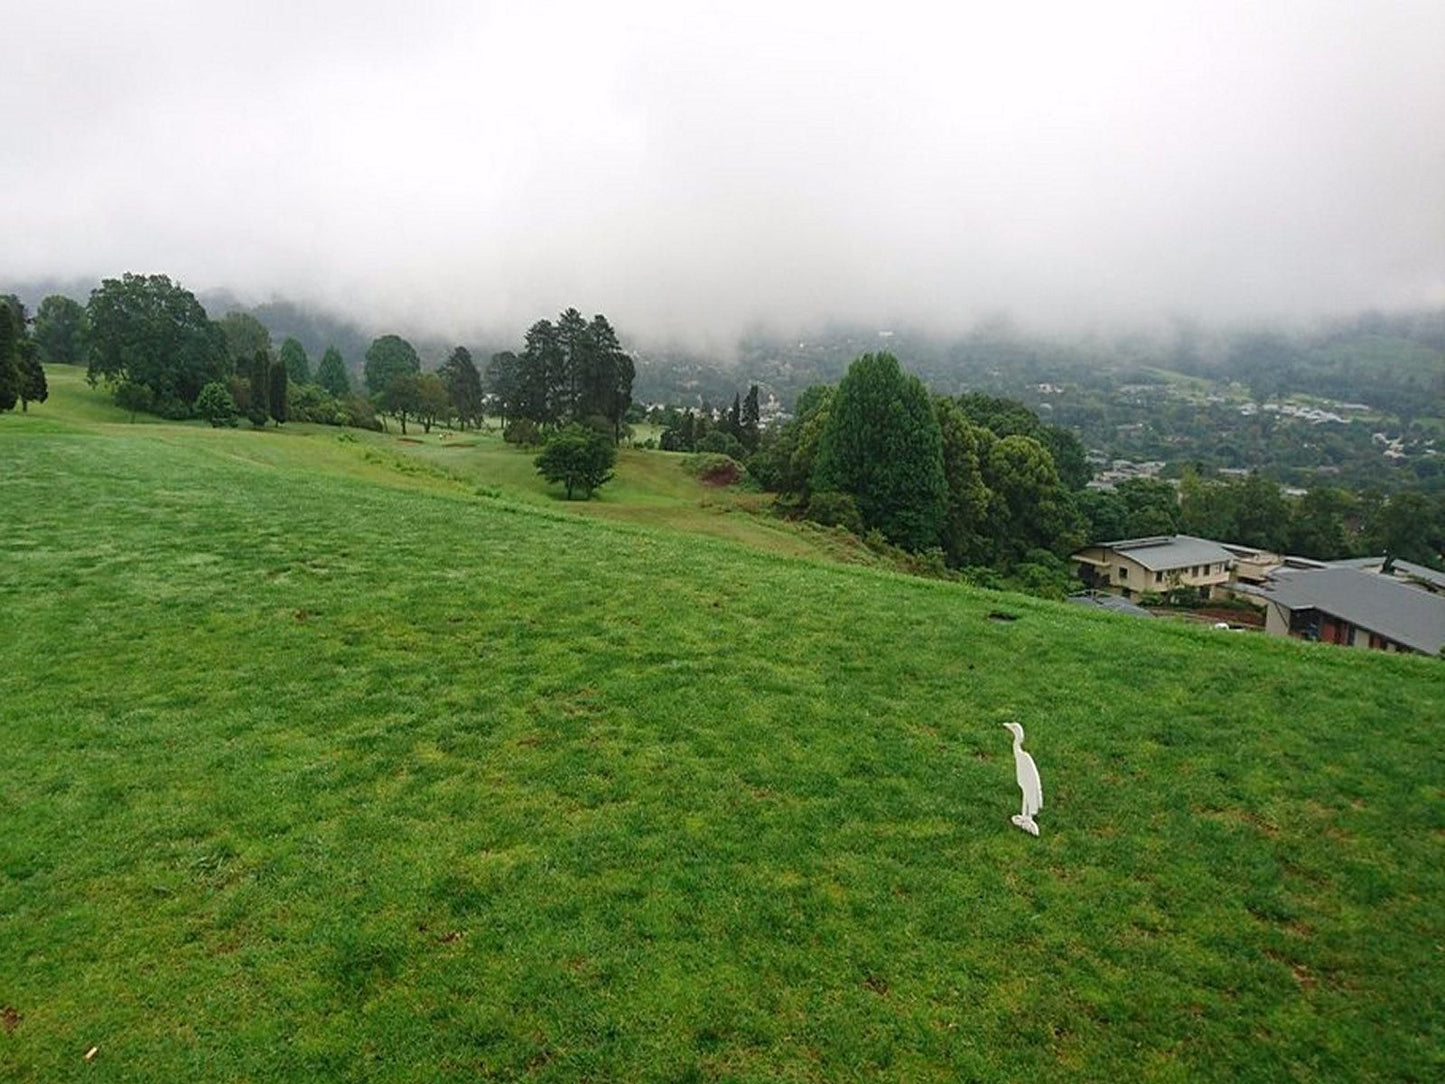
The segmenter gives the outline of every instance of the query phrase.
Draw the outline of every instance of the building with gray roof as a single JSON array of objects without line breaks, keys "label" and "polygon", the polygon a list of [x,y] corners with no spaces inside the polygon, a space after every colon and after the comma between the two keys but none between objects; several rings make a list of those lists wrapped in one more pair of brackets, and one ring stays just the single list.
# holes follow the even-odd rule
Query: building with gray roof
[{"label": "building with gray roof", "polygon": [[1337,565],[1321,569],[1276,571],[1261,585],[1238,585],[1236,589],[1262,602],[1266,610],[1266,632],[1350,646],[1438,655],[1445,646],[1445,598],[1391,578],[1358,568]]},{"label": "building with gray roof", "polygon": [[1208,598],[1215,589],[1227,583],[1234,557],[1222,544],[1185,534],[1120,540],[1095,544],[1073,554],[1081,578],[1089,588],[1114,590],[1128,599],[1144,593],[1162,594],[1181,587],[1195,587],[1202,598]]}]

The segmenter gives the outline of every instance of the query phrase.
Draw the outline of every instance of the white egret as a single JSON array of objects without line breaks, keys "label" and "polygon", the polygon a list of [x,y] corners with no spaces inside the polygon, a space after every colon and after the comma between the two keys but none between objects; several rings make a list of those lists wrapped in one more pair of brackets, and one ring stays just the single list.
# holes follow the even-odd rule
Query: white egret
[{"label": "white egret", "polygon": [[1010,817],[1013,824],[1035,836],[1039,836],[1039,827],[1032,817],[1042,808],[1042,789],[1040,777],[1034,761],[1030,754],[1023,750],[1024,731],[1019,723],[1010,722],[1002,725],[1014,735],[1013,747],[1016,769],[1016,780],[1022,792],[1022,814]]}]

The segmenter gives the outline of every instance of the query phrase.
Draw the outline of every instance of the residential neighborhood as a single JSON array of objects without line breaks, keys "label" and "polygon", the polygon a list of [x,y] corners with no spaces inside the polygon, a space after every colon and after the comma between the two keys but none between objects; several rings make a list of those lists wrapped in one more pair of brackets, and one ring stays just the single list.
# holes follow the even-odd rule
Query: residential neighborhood
[{"label": "residential neighborhood", "polygon": [[1171,535],[1109,541],[1086,547],[1072,556],[1090,598],[1107,591],[1128,600],[1161,602],[1191,594],[1199,600],[1234,599],[1246,601],[1263,611],[1265,633],[1375,650],[1439,655],[1445,647],[1445,573],[1387,556],[1324,562],[1185,535]]}]

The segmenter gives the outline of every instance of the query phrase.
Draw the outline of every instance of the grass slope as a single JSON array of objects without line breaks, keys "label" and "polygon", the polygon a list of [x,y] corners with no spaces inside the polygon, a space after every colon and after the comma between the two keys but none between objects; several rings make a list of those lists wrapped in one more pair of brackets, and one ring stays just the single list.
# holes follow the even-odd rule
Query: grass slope
[{"label": "grass slope", "polygon": [[[400,471],[369,443],[180,426],[133,426],[66,410],[0,417],[0,736],[0,1078],[22,1080],[319,1079],[1140,1080],[1431,1079],[1445,1073],[1441,944],[1445,938],[1440,663],[1140,622],[483,498],[437,474]],[[1007,719],[1023,721],[1046,785],[1042,839],[1018,831]]]}]

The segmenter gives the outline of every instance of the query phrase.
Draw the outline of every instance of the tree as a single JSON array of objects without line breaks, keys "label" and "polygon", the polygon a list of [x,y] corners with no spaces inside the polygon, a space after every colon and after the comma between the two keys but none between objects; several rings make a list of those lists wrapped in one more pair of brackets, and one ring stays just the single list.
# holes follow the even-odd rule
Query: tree
[{"label": "tree", "polygon": [[565,355],[558,330],[549,320],[540,320],[533,324],[526,332],[524,350],[519,360],[518,389],[515,411],[518,416],[527,418],[541,425],[552,425],[561,417],[556,412],[560,394],[557,384],[562,378],[565,362]]},{"label": "tree", "polygon": [[493,401],[494,408],[500,417],[504,434],[511,419],[519,416],[521,388],[520,377],[520,361],[517,355],[510,351],[502,351],[492,355],[486,371],[487,386]]},{"label": "tree", "polygon": [[415,374],[420,372],[420,361],[412,345],[404,339],[389,333],[374,340],[365,355],[364,378],[368,392],[373,395],[384,393],[393,379],[404,374]]},{"label": "tree", "polygon": [[735,391],[734,401],[725,418],[724,427],[727,433],[740,443],[742,431],[741,424],[741,395]]},{"label": "tree", "polygon": [[211,382],[202,388],[195,405],[197,415],[206,420],[214,427],[234,427],[237,423],[237,406],[227,386],[220,382]]},{"label": "tree", "polygon": [[594,379],[596,405],[605,408],[597,411],[612,420],[614,442],[620,441],[622,425],[632,404],[632,389],[635,376],[635,366],[632,358],[621,349],[617,336],[605,316],[598,314],[593,317],[589,330],[592,348],[597,358]]},{"label": "tree", "polygon": [[417,395],[415,407],[417,417],[424,425],[424,432],[429,433],[431,427],[439,421],[449,417],[452,409],[452,399],[445,383],[436,373],[422,373],[417,378]]},{"label": "tree", "polygon": [[991,514],[996,560],[1007,568],[1026,558],[1032,550],[1046,550],[1063,557],[1085,543],[1087,526],[1062,486],[1049,451],[1036,439],[1016,434],[992,441],[981,467],[984,481],[993,496]]},{"label": "tree", "polygon": [[742,404],[739,440],[750,453],[757,450],[760,438],[760,417],[759,388],[757,384],[752,384]]},{"label": "tree", "polygon": [[270,416],[278,427],[287,420],[288,414],[287,394],[289,379],[289,371],[284,362],[279,360],[269,366],[267,406]]},{"label": "tree", "polygon": [[983,479],[982,462],[995,439],[989,431],[972,423],[954,400],[938,396],[933,402],[941,433],[947,498],[941,541],[946,557],[955,565],[977,565],[987,563],[991,555],[991,546],[989,517],[993,496]]},{"label": "tree", "polygon": [[1290,519],[1288,533],[1288,549],[1295,554],[1321,560],[1334,560],[1348,556],[1351,549],[1348,534],[1348,524],[1356,513],[1357,502],[1348,491],[1335,487],[1320,486],[1311,488],[1295,506]]},{"label": "tree", "polygon": [[338,399],[343,399],[350,394],[350,381],[343,358],[335,346],[329,346],[324,353],[316,373],[316,382],[324,389]]},{"label": "tree", "polygon": [[131,423],[135,421],[138,412],[151,410],[154,402],[154,395],[149,387],[127,379],[123,379],[115,386],[114,397],[116,404],[129,413]]},{"label": "tree", "polygon": [[40,363],[75,365],[83,360],[82,336],[85,312],[84,307],[71,298],[61,295],[50,295],[42,301],[35,317],[34,338],[38,345]]},{"label": "tree", "polygon": [[289,382],[298,385],[311,383],[309,360],[302,344],[293,337],[287,337],[282,344],[279,356],[281,364],[286,368]]},{"label": "tree", "polygon": [[926,390],[916,377],[904,374],[896,358],[887,353],[865,354],[853,362],[834,395],[827,424],[822,433],[812,479],[812,490],[852,493],[866,527],[878,529],[891,540],[907,549],[922,550],[938,544],[946,513],[947,485],[944,474],[941,432]]},{"label": "tree", "polygon": [[444,383],[456,415],[464,428],[469,424],[480,427],[483,415],[483,394],[481,377],[466,347],[457,346],[439,369],[438,374]]},{"label": "tree", "polygon": [[224,332],[210,321],[194,296],[164,275],[143,276],[127,273],[120,279],[105,279],[91,296],[86,313],[86,354],[90,381],[102,378],[110,385],[127,380],[150,388],[156,409],[183,416],[204,385],[227,374],[228,362]]},{"label": "tree", "polygon": [[420,373],[404,371],[396,374],[390,379],[378,397],[378,404],[381,410],[394,416],[399,420],[403,435],[407,433],[407,420],[409,416],[414,416],[419,412],[421,404],[421,382]]},{"label": "tree", "polygon": [[12,410],[20,398],[22,377],[20,366],[20,336],[23,328],[18,327],[13,307],[0,297],[0,411]]},{"label": "tree", "polygon": [[22,412],[27,411],[29,402],[44,402],[48,397],[48,386],[44,370],[39,360],[35,343],[31,341],[22,344],[21,357],[19,368],[19,395],[22,406]]},{"label": "tree", "polygon": [[1169,483],[1155,478],[1128,478],[1116,486],[1115,492],[1124,503],[1128,511],[1125,532],[1128,537],[1148,537],[1174,534],[1180,530],[1180,512],[1177,493]]},{"label": "tree", "polygon": [[580,426],[572,425],[552,436],[535,460],[537,470],[548,482],[564,484],[569,501],[579,489],[584,499],[589,499],[593,491],[611,479],[617,454],[615,445],[604,436]]},{"label": "tree", "polygon": [[270,373],[272,366],[269,350],[260,350],[253,355],[249,368],[247,415],[253,426],[260,428],[265,426],[268,416],[268,408],[270,389]]},{"label": "tree", "polygon": [[227,351],[234,372],[241,373],[248,371],[252,359],[261,351],[271,352],[271,340],[269,330],[253,315],[238,311],[233,311],[226,314],[218,323],[225,340]]}]

